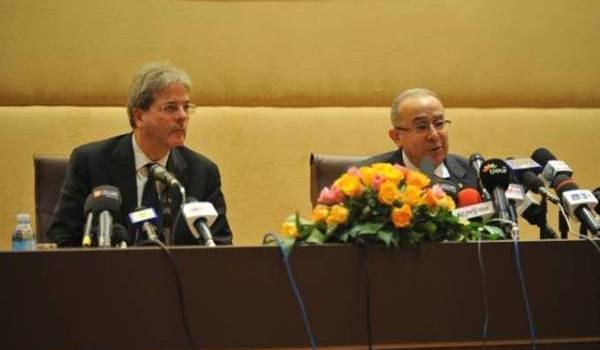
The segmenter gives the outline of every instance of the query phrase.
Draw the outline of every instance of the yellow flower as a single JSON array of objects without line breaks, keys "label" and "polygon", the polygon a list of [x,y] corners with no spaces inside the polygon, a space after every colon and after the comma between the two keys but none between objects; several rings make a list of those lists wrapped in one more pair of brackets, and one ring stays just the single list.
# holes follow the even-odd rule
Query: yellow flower
[{"label": "yellow flower", "polygon": [[413,185],[407,185],[404,190],[401,194],[400,199],[404,204],[407,204],[411,206],[416,206],[422,204],[421,191],[422,190],[418,187]]},{"label": "yellow flower", "polygon": [[312,215],[312,221],[316,223],[318,222],[325,221],[329,214],[329,209],[330,208],[325,205],[317,204],[313,210]]},{"label": "yellow flower", "polygon": [[378,194],[378,199],[382,204],[393,205],[394,201],[400,198],[401,194],[396,184],[389,181],[384,181],[380,186]]},{"label": "yellow flower", "polygon": [[402,207],[398,208],[394,208],[391,213],[391,218],[393,223],[396,228],[400,228],[404,227],[409,226],[412,218],[412,212],[410,206],[405,203]]},{"label": "yellow flower", "polygon": [[371,165],[371,168],[378,172],[380,172],[382,173],[389,169],[393,168],[393,165],[389,163],[375,163]]},{"label": "yellow flower", "polygon": [[406,176],[406,184],[418,187],[420,189],[425,187],[429,185],[430,181],[430,179],[425,175],[417,171],[409,171]]},{"label": "yellow flower", "polygon": [[386,168],[383,172],[383,176],[384,176],[386,180],[390,181],[396,185],[397,185],[405,178],[404,174],[401,170],[397,168],[392,166],[393,167]]},{"label": "yellow flower", "polygon": [[286,222],[282,224],[281,228],[281,232],[284,236],[292,238],[296,238],[298,235],[297,227],[296,227],[295,223],[290,222]]},{"label": "yellow flower", "polygon": [[451,197],[446,195],[446,196],[439,200],[438,200],[437,204],[440,208],[444,208],[450,211],[454,210],[456,206],[452,198]]},{"label": "yellow flower", "polygon": [[357,196],[361,195],[364,189],[360,181],[360,177],[346,173],[339,178],[334,182],[334,186],[338,187],[345,195],[351,198],[357,197]]},{"label": "yellow flower", "polygon": [[364,166],[359,168],[359,175],[361,180],[364,185],[368,186],[372,186],[372,180],[375,175],[376,175],[376,171],[371,167]]},{"label": "yellow flower", "polygon": [[349,213],[348,209],[340,205],[333,205],[329,214],[326,221],[328,226],[329,225],[338,224],[342,224],[346,222],[348,218]]}]

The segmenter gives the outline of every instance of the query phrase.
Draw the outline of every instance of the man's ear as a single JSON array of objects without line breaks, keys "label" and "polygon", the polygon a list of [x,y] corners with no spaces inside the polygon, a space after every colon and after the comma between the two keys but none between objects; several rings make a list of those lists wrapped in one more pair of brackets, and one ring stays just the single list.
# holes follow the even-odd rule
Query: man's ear
[{"label": "man's ear", "polygon": [[388,130],[388,135],[393,142],[399,147],[403,146],[402,145],[402,138],[399,132],[399,131],[394,128],[392,128]]},{"label": "man's ear", "polygon": [[139,108],[135,107],[137,108],[134,108],[133,113],[135,125],[137,127],[139,127],[143,125],[143,118],[142,120],[143,111]]}]

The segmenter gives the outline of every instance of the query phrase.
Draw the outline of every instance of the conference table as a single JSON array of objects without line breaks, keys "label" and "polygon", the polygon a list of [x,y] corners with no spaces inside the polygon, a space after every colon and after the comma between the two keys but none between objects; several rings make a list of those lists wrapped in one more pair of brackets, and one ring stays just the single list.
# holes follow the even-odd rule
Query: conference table
[{"label": "conference table", "polygon": [[[517,251],[512,241],[430,244],[418,248],[389,250],[383,247],[362,247],[345,245],[295,246],[289,259],[292,275],[297,286],[316,345],[322,349],[407,349],[480,349],[484,343],[487,349],[532,349],[532,324],[538,349],[600,349],[600,254],[590,242],[579,240],[520,241]],[[25,252],[0,251],[0,349],[191,349],[185,325],[189,324],[189,333],[196,349],[311,349],[299,301],[295,296],[281,252],[277,246],[190,247],[169,247],[172,259],[159,247],[136,247],[125,249],[66,249]],[[520,280],[516,257],[520,263],[524,284]],[[177,286],[178,276],[181,288],[181,299]]]}]

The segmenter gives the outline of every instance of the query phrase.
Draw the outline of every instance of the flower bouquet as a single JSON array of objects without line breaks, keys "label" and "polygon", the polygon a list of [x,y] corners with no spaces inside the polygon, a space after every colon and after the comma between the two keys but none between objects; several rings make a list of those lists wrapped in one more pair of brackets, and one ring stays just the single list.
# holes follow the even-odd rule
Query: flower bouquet
[{"label": "flower bouquet", "polygon": [[479,223],[467,221],[454,216],[455,203],[442,189],[439,185],[430,185],[430,179],[425,175],[396,164],[378,163],[370,166],[353,167],[343,174],[329,187],[323,188],[318,199],[318,204],[313,208],[311,220],[302,219],[298,214],[292,215],[282,224],[281,232],[285,244],[292,245],[297,242],[314,244],[331,243],[382,244],[388,247],[405,246],[418,246],[426,242],[460,241],[483,239],[503,239],[502,230]]}]

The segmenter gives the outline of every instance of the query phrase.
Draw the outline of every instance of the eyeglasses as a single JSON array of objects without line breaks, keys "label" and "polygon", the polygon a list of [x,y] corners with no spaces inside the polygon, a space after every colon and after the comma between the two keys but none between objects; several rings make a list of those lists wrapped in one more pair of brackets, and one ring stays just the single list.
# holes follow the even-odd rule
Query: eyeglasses
[{"label": "eyeglasses", "polygon": [[449,126],[452,122],[446,119],[444,120],[437,120],[432,122],[424,121],[415,123],[412,127],[408,128],[396,126],[393,128],[400,131],[411,131],[417,134],[426,134],[430,133],[432,129],[438,132],[445,132]]},{"label": "eyeglasses", "polygon": [[166,103],[166,104],[159,106],[159,110],[167,114],[173,115],[177,113],[180,109],[184,109],[183,110],[186,115],[190,115],[194,113],[197,107],[195,104],[191,103],[178,104],[176,103]]}]

